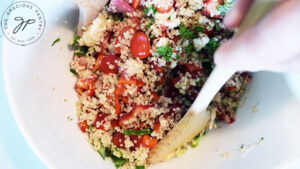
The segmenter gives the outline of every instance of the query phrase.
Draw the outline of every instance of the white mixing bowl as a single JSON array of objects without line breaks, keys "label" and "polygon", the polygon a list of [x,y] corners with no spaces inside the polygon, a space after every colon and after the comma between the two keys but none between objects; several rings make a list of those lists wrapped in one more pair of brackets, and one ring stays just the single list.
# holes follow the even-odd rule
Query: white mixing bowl
[{"label": "white mixing bowl", "polygon": [[[77,126],[76,111],[74,102],[78,99],[73,88],[75,79],[69,71],[69,63],[72,57],[72,52],[67,45],[72,37],[78,16],[78,12],[72,0],[35,0],[34,2],[44,13],[46,21],[46,28],[42,37],[36,42],[27,46],[20,46],[13,44],[4,38],[2,51],[3,61],[2,67],[4,74],[5,85],[10,104],[16,120],[30,145],[39,156],[50,168],[61,169],[110,169],[115,168],[111,162],[102,160],[98,153],[92,150],[86,138]],[[154,166],[153,169],[171,168],[176,169],[220,169],[259,169],[282,168],[289,165],[300,158],[300,136],[299,132],[300,124],[300,103],[288,87],[285,79],[285,75],[262,72],[255,74],[253,81],[249,86],[250,90],[244,99],[246,104],[240,107],[236,122],[210,132],[202,139],[198,147],[190,150],[182,157]],[[52,42],[58,37],[62,38],[60,42],[51,47]],[[240,145],[244,145],[244,151],[239,151]],[[259,141],[262,136],[264,139],[259,146]],[[69,121],[68,117],[74,119]]]}]

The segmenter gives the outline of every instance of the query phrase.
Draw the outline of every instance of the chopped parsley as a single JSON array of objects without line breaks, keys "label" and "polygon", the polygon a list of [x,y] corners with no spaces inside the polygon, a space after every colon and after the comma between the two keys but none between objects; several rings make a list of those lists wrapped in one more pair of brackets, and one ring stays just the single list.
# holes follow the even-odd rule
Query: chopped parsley
[{"label": "chopped parsley", "polygon": [[185,27],[181,24],[179,26],[179,31],[182,38],[186,39],[190,39],[195,38],[195,35],[193,31]]},{"label": "chopped parsley", "polygon": [[193,52],[197,51],[196,50],[193,44],[191,43],[189,43],[188,46],[185,47],[185,51],[189,53]]},{"label": "chopped parsley", "polygon": [[89,129],[91,130],[95,127],[93,125],[89,125]]},{"label": "chopped parsley", "polygon": [[145,169],[145,167],[143,166],[136,166],[136,169]]},{"label": "chopped parsley", "polygon": [[209,56],[213,56],[213,55],[219,46],[221,45],[219,41],[215,38],[214,38],[210,40],[207,44],[205,48],[207,49]]},{"label": "chopped parsley", "polygon": [[243,143],[240,147],[240,149],[243,149],[244,148],[244,144]]},{"label": "chopped parsley", "polygon": [[116,168],[118,168],[124,165],[127,161],[127,159],[126,158],[118,157],[117,157],[114,155],[113,154],[112,150],[101,145],[100,151],[99,149],[98,152],[104,160],[106,157],[110,157],[115,165]]},{"label": "chopped parsley", "polygon": [[[166,58],[168,60],[166,61],[170,61],[172,59],[174,52],[173,54],[174,49],[171,47],[169,46],[171,45],[165,45],[167,46],[162,46],[157,49],[157,53],[162,56]],[[178,55],[177,57],[178,53],[176,56],[177,59]]]},{"label": "chopped parsley", "polygon": [[226,1],[224,5],[219,5],[217,6],[217,10],[221,12],[221,15],[226,15],[226,14],[230,9],[232,6],[234,2],[234,0],[230,1]]},{"label": "chopped parsley", "polygon": [[150,13],[152,10],[152,14],[155,15],[157,12],[157,10],[155,6],[153,4],[152,6],[148,8],[143,11],[145,15],[149,15],[149,11]]},{"label": "chopped parsley", "polygon": [[85,46],[81,46],[77,48],[74,53],[76,54],[74,55],[84,56],[88,53],[89,47]]},{"label": "chopped parsley", "polygon": [[104,160],[106,156],[106,146],[105,148],[102,144],[99,151],[98,149],[98,152],[101,156]]},{"label": "chopped parsley", "polygon": [[202,62],[211,62],[211,60],[207,58],[200,58],[199,60]]},{"label": "chopped parsley", "polygon": [[116,21],[122,21],[124,18],[123,14],[121,13],[112,13],[113,20]]},{"label": "chopped parsley", "polygon": [[78,76],[78,73],[75,69],[71,68],[70,67],[70,72],[74,74],[76,76]]},{"label": "chopped parsley", "polygon": [[154,35],[152,34],[149,36],[149,40],[150,39],[154,38]]},{"label": "chopped parsley", "polygon": [[124,130],[124,135],[136,135],[140,136],[150,134],[152,133],[152,131],[149,127],[148,129],[136,130]]},{"label": "chopped parsley", "polygon": [[51,46],[53,46],[60,41],[60,38],[58,38],[55,40],[54,41]]},{"label": "chopped parsley", "polygon": [[196,85],[199,87],[201,87],[202,83],[202,79],[200,78],[196,81]]},{"label": "chopped parsley", "polygon": [[153,24],[153,22],[151,22],[147,24],[146,27],[148,30]]},{"label": "chopped parsley", "polygon": [[205,28],[203,27],[205,26],[196,26],[194,30],[196,31],[194,32],[203,32]]},{"label": "chopped parsley", "polygon": [[220,27],[219,23],[215,22],[215,29],[216,31],[220,31]]},{"label": "chopped parsley", "polygon": [[262,137],[261,136],[260,141],[263,141],[264,139],[264,137]]},{"label": "chopped parsley", "polygon": [[73,38],[73,40],[71,44],[72,47],[78,47],[79,46],[79,42],[78,41],[80,38],[76,33]]}]

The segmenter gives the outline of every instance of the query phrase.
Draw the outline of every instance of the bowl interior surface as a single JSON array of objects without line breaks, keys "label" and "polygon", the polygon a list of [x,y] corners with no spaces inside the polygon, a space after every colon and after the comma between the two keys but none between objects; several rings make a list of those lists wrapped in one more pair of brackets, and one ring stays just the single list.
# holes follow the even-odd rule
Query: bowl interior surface
[{"label": "bowl interior surface", "polygon": [[[40,40],[33,44],[26,46],[18,46],[4,39],[2,51],[3,58],[2,67],[4,74],[5,85],[10,104],[16,120],[28,142],[38,155],[50,168],[61,169],[80,169],[84,168],[95,169],[111,169],[115,166],[109,161],[103,161],[98,153],[93,150],[88,143],[86,138],[77,126],[76,110],[75,105],[77,97],[73,88],[76,78],[69,72],[69,63],[73,55],[72,51],[68,48],[68,44],[73,36],[77,21],[78,13],[76,6],[72,0],[56,1],[42,1],[34,0],[33,2],[41,8],[46,18],[46,29]],[[298,130],[300,126],[300,102],[294,95],[282,74],[261,72],[255,74],[253,82],[249,86],[249,91],[243,100],[238,112],[237,121],[231,125],[225,125],[218,129],[209,132],[200,142],[199,146],[194,149],[189,149],[185,155],[173,160],[150,167],[156,169],[170,168],[177,169],[187,168],[192,169],[204,168],[245,169],[250,168],[263,169],[268,168],[283,167],[300,158],[300,136]],[[60,36],[61,41],[52,47],[52,42]],[[245,148],[240,151],[241,144]],[[263,142],[258,141],[263,137]]]}]

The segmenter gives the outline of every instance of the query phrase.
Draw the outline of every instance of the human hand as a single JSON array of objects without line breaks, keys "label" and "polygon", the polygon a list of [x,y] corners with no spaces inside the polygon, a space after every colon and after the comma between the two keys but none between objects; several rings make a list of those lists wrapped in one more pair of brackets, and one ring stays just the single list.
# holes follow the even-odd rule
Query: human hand
[{"label": "human hand", "polygon": [[[283,0],[257,24],[247,29],[237,36],[221,45],[215,54],[214,58],[217,65],[228,67],[243,71],[258,71],[263,70],[279,72],[300,72],[300,0]],[[254,0],[238,0],[234,7],[224,19],[224,25],[229,28],[239,26],[243,18]]]}]

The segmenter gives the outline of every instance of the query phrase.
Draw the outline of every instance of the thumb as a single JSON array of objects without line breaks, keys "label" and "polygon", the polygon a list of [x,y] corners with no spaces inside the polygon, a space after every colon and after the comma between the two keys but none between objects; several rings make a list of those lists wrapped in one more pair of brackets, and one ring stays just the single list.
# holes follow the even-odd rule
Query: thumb
[{"label": "thumb", "polygon": [[254,1],[255,0],[237,0],[237,1],[232,9],[226,16],[224,19],[224,24],[227,28],[231,28],[239,26],[242,20]]}]

